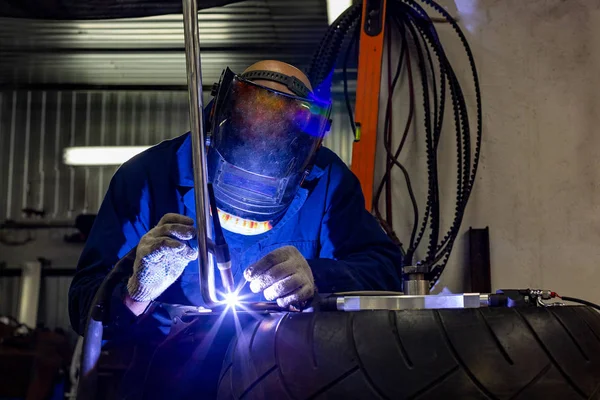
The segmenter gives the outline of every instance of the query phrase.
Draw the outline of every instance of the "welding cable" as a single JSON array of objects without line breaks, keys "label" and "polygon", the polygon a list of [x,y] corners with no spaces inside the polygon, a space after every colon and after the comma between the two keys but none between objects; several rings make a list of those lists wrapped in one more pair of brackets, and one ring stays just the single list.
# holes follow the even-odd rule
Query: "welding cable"
[{"label": "welding cable", "polygon": [[[476,119],[477,123],[476,134],[476,138],[472,168],[471,170],[468,184],[471,190],[475,181],[480,155],[480,151],[482,135],[482,120],[481,97],[480,87],[478,77],[476,66],[473,55],[467,40],[459,26],[445,9],[431,0],[420,0],[432,7],[442,15],[452,27],[458,36],[468,57],[474,84],[477,108],[477,115]],[[415,2],[412,0],[407,0],[411,3]],[[468,117],[467,119],[467,127],[468,125]],[[465,117],[466,115],[466,108],[465,110]]]},{"label": "welding cable", "polygon": [[344,39],[353,26],[360,25],[360,21],[362,8],[362,4],[358,3],[350,7],[335,20],[330,26],[321,41],[317,50],[313,55],[308,71],[307,75],[316,91],[324,90],[320,86],[332,73]]},{"label": "welding cable", "polygon": [[[457,210],[463,204],[462,193],[464,189],[463,171],[467,171],[467,168],[463,167],[462,159],[463,157],[461,151],[462,150],[461,137],[457,131],[456,141],[457,139],[457,185],[456,206]],[[451,89],[451,95],[456,126],[458,132],[460,122],[458,112],[459,106],[457,98]],[[452,236],[447,234],[441,244],[437,248],[438,251],[448,240]],[[441,74],[442,78],[446,76],[446,70],[443,63],[440,64]],[[441,131],[441,122],[443,117],[443,113],[440,113],[440,117],[438,127],[440,133]],[[439,133],[436,136],[436,141],[435,145],[436,149],[439,142]],[[419,241],[424,231],[425,225],[423,225],[419,237]],[[445,93],[445,86],[441,88],[441,93]],[[453,79],[449,79],[450,83],[454,83]],[[430,261],[430,263],[434,263],[436,261]],[[469,140],[468,137],[464,140]]]},{"label": "welding cable", "polygon": [[343,81],[344,97],[348,115],[350,124],[352,130],[354,141],[357,137],[356,126],[354,116],[354,112],[352,108],[350,97],[348,89],[348,83],[347,68],[349,60],[350,55],[355,48],[359,38],[360,34],[359,24],[357,24],[354,29],[354,31],[349,42],[345,53],[343,67],[342,71],[343,77]]},{"label": "welding cable", "polygon": [[565,301],[569,301],[572,302],[577,303],[591,307],[600,311],[600,305],[581,299],[567,296],[556,296],[558,297]]},{"label": "welding cable", "polygon": [[358,4],[347,9],[331,26],[328,33],[330,35],[324,38],[325,46],[321,46],[322,51],[315,59],[316,63],[311,64],[311,79],[315,80],[318,87],[333,71],[342,42],[344,38],[348,33],[352,27],[360,25],[361,5]]},{"label": "welding cable", "polygon": [[[449,234],[448,234],[437,249],[441,248],[444,244],[448,244],[444,250],[438,254],[437,259],[443,257],[447,260],[448,257],[444,257],[450,250],[456,236],[456,228],[455,230],[451,230]],[[462,215],[461,215],[464,211],[464,207],[468,198],[463,199],[459,192],[459,200],[460,200],[457,204],[459,205],[457,215],[459,223],[462,219]],[[459,190],[464,189],[470,192],[472,185],[470,179],[459,179]],[[452,71],[451,75],[450,75],[452,83],[455,89],[458,85],[458,83],[456,78]],[[469,142],[470,134],[466,140],[465,146],[468,151],[467,158],[470,153]],[[461,118],[463,121],[466,120],[468,125],[468,120],[466,117],[466,113],[462,112]],[[434,32],[434,30],[431,24],[429,24],[429,30]],[[457,225],[460,226],[456,221],[452,224],[455,229]],[[459,178],[466,176],[459,172]],[[459,107],[466,111],[466,106],[463,107]],[[442,114],[440,112],[440,119],[437,121],[441,121]],[[467,182],[467,186],[461,185],[465,182]],[[454,103],[455,112],[456,110],[456,103]],[[462,96],[462,92],[459,92],[461,98]],[[438,50],[443,51],[443,49],[441,48]],[[433,47],[435,52],[436,47]],[[419,26],[420,30],[423,29]],[[441,76],[445,76],[443,73]],[[462,166],[462,163],[458,164]],[[465,132],[463,130],[463,135]],[[467,168],[469,167],[467,163]],[[431,34],[430,37],[431,42]],[[463,104],[461,100],[462,106]]]},{"label": "welding cable", "polygon": [[[399,147],[393,159],[387,159],[386,173],[380,184],[376,193],[375,204],[375,212],[379,219],[382,220],[378,207],[379,199],[383,185],[389,185],[390,164],[398,164],[397,159],[405,141],[412,118],[412,111],[409,111],[409,116],[403,138]],[[437,91],[434,84],[432,85],[434,108],[433,118],[435,127],[434,135],[435,148],[437,148],[439,134],[442,118],[438,114],[438,110]],[[388,96],[388,107],[386,110],[386,116],[384,128],[384,143],[388,157],[392,158],[389,146],[390,137],[391,133],[388,125],[390,116],[390,107],[389,102],[390,98]],[[420,240],[415,240],[415,236],[418,222],[418,216],[414,223],[409,249],[405,258],[404,264],[412,263],[412,255]],[[414,204],[416,203],[412,190],[408,174],[402,165],[398,165],[407,179],[407,184],[409,191],[409,195]],[[406,39],[403,25],[398,18],[391,19],[401,30],[403,41],[403,47],[406,48]],[[435,71],[429,50],[424,45],[427,55],[428,63],[430,67],[432,76],[434,76]],[[432,203],[431,196],[428,196],[428,206],[426,212],[426,217],[423,223],[427,224],[429,217],[429,211]],[[408,59],[409,87],[412,86],[412,76],[410,76],[410,59]],[[411,87],[411,108],[414,108],[414,94]],[[388,64],[390,59],[389,50],[391,46],[389,34],[388,36]],[[392,93],[399,75],[398,73],[390,90]],[[391,209],[389,200],[386,198],[386,208]],[[421,229],[421,238],[425,228]],[[391,12],[397,17],[397,13]],[[390,218],[388,214],[387,218],[388,222]],[[404,51],[401,50],[401,57]],[[391,71],[391,66],[387,68]],[[427,174],[431,178],[432,174]],[[409,52],[406,56],[410,57]],[[429,116],[431,113],[425,113]],[[439,108],[443,110],[443,106]],[[388,235],[390,229],[388,228]]]},{"label": "welding cable", "polygon": [[[399,156],[405,144],[411,124],[413,120],[415,99],[410,54],[402,26],[399,22],[394,20],[398,28],[400,28],[402,39],[402,46],[400,54],[400,58],[394,78],[391,84],[390,95],[393,95],[393,91],[398,81],[403,63],[407,64],[406,65],[409,87],[409,108],[408,115],[401,141],[396,150],[393,156],[388,139],[392,134],[387,125],[389,116],[391,116],[391,108],[389,102],[386,111],[386,118],[384,124],[384,134],[388,135],[384,140],[386,155],[386,162],[398,167],[402,172],[406,182],[409,195],[413,209],[413,229],[410,243],[414,243],[419,217],[418,206],[409,174],[405,167],[399,161]],[[391,169],[387,169],[385,175],[382,179],[376,193],[374,204],[376,208],[374,210],[380,222],[388,222],[383,220],[379,209],[379,199],[384,185],[391,185],[390,174],[391,176]],[[409,252],[412,246],[409,243],[409,249],[404,256],[404,264],[411,263],[412,256]],[[393,229],[387,227],[388,233],[397,238]],[[406,57],[406,61],[404,63],[404,57]],[[396,239],[397,243],[400,240]],[[388,206],[386,201],[386,208]]]},{"label": "welding cable", "polygon": [[[387,38],[388,42],[387,47],[388,83],[388,98],[386,104],[384,125],[383,130],[384,136],[383,141],[386,154],[386,170],[375,193],[373,204],[373,210],[376,216],[388,234],[397,238],[393,229],[392,213],[388,211],[391,207],[391,170],[394,165],[391,154],[391,140],[392,130],[391,123],[392,115],[391,102],[396,85],[401,72],[406,49],[403,42],[400,52],[399,58],[393,79],[391,76],[392,68],[391,57],[391,34],[392,30],[390,27],[391,20],[387,22],[388,33]],[[385,206],[386,212],[386,218],[382,217],[379,207],[380,199],[385,186],[386,192]],[[394,159],[398,160],[398,153]],[[416,199],[413,205],[416,205]]]},{"label": "welding cable", "polygon": [[[391,207],[391,191],[389,190],[391,186],[391,171],[394,165],[391,154],[391,129],[390,125],[391,113],[391,108],[390,101],[392,96],[399,76],[401,71],[405,49],[401,48],[400,55],[393,81],[390,75],[392,69],[391,62],[390,46],[388,37],[388,51],[387,55],[388,63],[388,99],[386,104],[385,119],[383,130],[384,136],[383,142],[386,155],[386,170],[381,180],[375,193],[373,204],[373,212],[386,232],[397,244],[401,245],[400,241],[394,231],[393,226],[392,215],[388,211]],[[385,204],[386,214],[386,218],[383,217],[379,208],[381,195],[385,187],[386,191]]]},{"label": "welding cable", "polygon": [[[456,23],[443,8],[432,0],[420,0],[442,15],[442,20],[450,24],[458,36],[468,57],[474,82],[477,106],[477,125],[474,152],[471,146],[471,133],[466,103],[460,83],[446,55],[431,18],[415,0],[389,0],[388,5],[388,16],[412,42],[417,59],[415,63],[421,80],[423,96],[427,175],[427,192],[425,212],[419,229],[415,223],[416,235],[412,234],[407,248],[405,260],[411,260],[426,232],[429,236],[426,256],[423,261],[433,270],[428,276],[433,285],[445,267],[454,245],[475,180],[475,175],[478,165],[481,142],[481,100],[479,84],[472,54],[464,35]],[[453,221],[440,241],[440,198],[437,160],[443,125],[447,98],[453,113],[456,136],[457,169],[455,210]],[[356,4],[343,13],[328,30],[312,60],[309,72],[310,79],[317,85],[331,76],[344,37],[351,34],[350,41],[360,33],[361,4]],[[391,221],[391,168],[403,166],[397,159],[404,145],[404,137],[395,155],[390,148],[393,129],[393,112],[386,110],[386,123],[391,126],[384,127],[384,146],[386,150],[386,168],[384,177],[378,188],[374,210],[383,227],[393,240],[398,243]],[[347,65],[352,49],[348,47],[345,54],[343,75],[346,106],[354,130],[352,111],[347,90]],[[379,207],[379,201],[383,189],[386,185],[386,218],[382,217]],[[406,172],[409,195],[412,190],[409,176]],[[411,118],[406,121],[406,132],[410,129]],[[412,63],[404,61],[399,68],[406,64],[407,70]],[[406,45],[407,58],[410,53]],[[439,81],[435,78],[439,70]]]},{"label": "welding cable", "polygon": [[119,283],[131,275],[137,247],[136,245],[120,260],[116,264],[106,276],[97,290],[90,305],[83,341],[80,375],[77,396],[78,399],[92,400],[96,398],[97,391],[98,369],[98,362],[100,355],[104,330],[104,326],[110,316],[110,305],[113,292]]},{"label": "welding cable", "polygon": [[[411,31],[412,36],[416,48],[419,44],[419,39],[424,40],[423,48],[428,54],[428,46],[432,48],[437,60],[440,71],[440,77],[439,98],[434,88],[435,82],[432,83],[434,116],[433,141],[433,149],[437,152],[441,134],[444,112],[446,85],[450,90],[450,97],[455,123],[457,147],[457,193],[455,207],[455,216],[450,228],[440,243],[435,243],[435,250],[433,260],[431,248],[432,242],[430,233],[427,263],[433,266],[433,284],[446,264],[450,254],[460,226],[474,181],[474,172],[477,168],[481,138],[481,127],[480,120],[481,110],[479,88],[476,71],[470,50],[462,33],[454,21],[445,11],[431,0],[422,0],[430,5],[444,16],[446,22],[450,23],[458,34],[469,58],[475,84],[477,104],[478,122],[473,163],[471,167],[471,157],[469,121],[463,94],[456,76],[445,54],[431,20],[420,6],[414,0],[405,0],[411,7],[399,1],[391,2],[390,10],[403,20]],[[432,191],[436,177],[431,167],[431,147],[428,146],[429,155],[428,166],[428,187],[427,204],[424,221],[415,244],[419,243],[427,226],[431,227],[435,224],[428,223],[429,217],[429,210],[439,205],[439,192]],[[427,58],[432,76],[436,76],[432,66],[430,52]],[[419,59],[419,64],[422,80],[424,77],[422,65],[424,56]],[[439,215],[431,215],[432,219],[439,221]],[[440,260],[444,260],[440,266],[433,265]],[[436,104],[440,105],[436,116]],[[426,118],[432,115],[426,111]],[[432,136],[425,136],[428,142]],[[424,107],[428,106],[424,100]],[[425,133],[430,134],[430,130]]]},{"label": "welding cable", "polygon": [[[440,95],[437,99],[437,92],[435,84],[435,80],[433,80],[434,114],[435,127],[434,130],[434,150],[437,151],[443,123],[445,107],[445,97],[446,87],[445,70],[441,60],[437,56],[440,70]],[[433,202],[432,193],[428,193],[426,202],[425,215],[420,229],[416,239],[413,243],[413,253],[418,248],[427,228],[431,212]],[[429,51],[428,46],[424,46],[427,52],[428,59],[433,79],[435,76],[435,70],[433,66],[433,62]],[[432,173],[428,170],[428,177]],[[434,48],[434,53],[437,54],[437,53]],[[460,154],[458,158],[460,161]]]},{"label": "welding cable", "polygon": [[[453,72],[446,72],[447,69],[451,69],[431,23],[429,20],[427,29],[422,27],[425,23],[419,24],[415,23],[422,39],[430,43],[440,63],[440,86],[439,99],[435,87],[435,80],[431,85],[433,94],[434,148],[437,152],[443,122],[446,86],[446,75],[450,75],[448,80],[451,87],[453,108],[458,133],[457,140],[457,150],[462,151],[464,146],[468,150],[466,158],[462,153],[457,153],[459,159],[457,181],[457,211],[455,218],[463,212],[465,203],[462,192],[470,189],[468,177],[466,173],[469,169],[469,165],[463,163],[464,159],[469,159],[470,151],[469,142],[471,132],[461,129],[461,122],[466,120],[467,124],[463,125],[468,128],[468,120],[464,112],[459,112],[460,109],[466,109],[462,94],[458,86],[458,81]],[[451,229],[442,242],[437,246],[437,250],[442,249],[435,258],[443,257],[447,259],[457,233]],[[415,248],[417,247],[423,234],[429,218],[429,210],[434,201],[429,192],[424,224],[419,233]],[[436,77],[429,48],[423,45],[432,77]],[[430,30],[434,34],[426,35],[423,30]],[[418,23],[426,19],[413,17]],[[463,146],[460,133],[466,138]],[[430,182],[432,177],[429,173]],[[457,225],[455,220],[453,226]],[[447,64],[449,68],[445,68]]]},{"label": "welding cable", "polygon": [[[439,210],[439,192],[437,190],[437,165],[433,166],[431,162],[427,164],[429,181],[434,183],[429,187],[435,190],[429,190],[427,198],[426,217],[422,225],[414,247],[416,248],[420,242],[427,226],[427,221],[430,215],[430,210]],[[434,142],[434,149],[432,151],[429,140],[427,140],[428,152],[437,152],[437,146],[441,133],[441,124],[443,120],[443,113],[440,113],[435,123]],[[456,202],[458,205],[462,203],[461,193],[462,173],[462,156],[458,151],[457,156],[457,162],[459,181],[457,185],[457,198]],[[437,239],[438,235],[433,234],[434,242],[430,234],[428,257],[425,262],[431,265],[432,256],[434,252],[431,251],[432,243],[437,244]],[[411,32],[413,39],[418,45],[419,41],[414,28],[410,23],[414,23],[414,19],[407,18],[405,22]],[[455,115],[455,121],[458,121],[458,110],[460,106],[454,93],[451,89],[452,96],[453,108]],[[438,56],[438,60],[440,64],[440,71],[443,77],[446,69],[442,58]],[[459,122],[456,122],[457,126],[457,147],[459,152],[461,147],[460,143],[461,139],[458,132],[460,131]],[[410,16],[411,9],[402,4],[403,10],[403,15]],[[432,219],[439,219],[439,211],[435,215],[431,215]],[[443,105],[438,108],[443,111]],[[432,67],[432,76],[435,72]],[[441,89],[442,94],[446,89]],[[427,48],[426,42],[423,47]],[[437,55],[440,51],[435,51]],[[425,42],[426,39],[421,36]]]},{"label": "welding cable", "polygon": [[[444,259],[441,265],[433,267],[432,273],[432,285],[438,279],[446,264],[455,239],[457,235],[464,213],[474,182],[479,160],[481,140],[481,100],[479,84],[477,77],[477,72],[472,54],[464,35],[456,23],[443,8],[429,0],[421,0],[431,6],[443,15],[447,22],[451,24],[461,40],[463,46],[468,56],[472,72],[476,95],[477,109],[477,128],[472,170],[464,174],[467,176],[463,194],[460,204],[455,213],[455,219],[448,233],[442,241],[439,247],[446,246],[444,250],[439,253],[434,262]],[[463,123],[463,134],[468,132],[468,118],[466,110],[466,104],[461,109],[461,119]],[[464,142],[465,157],[470,157],[470,132]],[[451,70],[451,87],[454,87],[460,91],[457,78]],[[410,4],[422,10],[414,1],[408,0]],[[461,91],[460,96],[464,105],[464,98]],[[432,25],[429,25],[429,30],[434,31]],[[466,167],[469,168],[469,163],[465,163]],[[439,46],[441,51],[444,49]]]},{"label": "welding cable", "polygon": [[[404,264],[407,265],[412,264],[413,260],[414,254],[424,234],[426,228],[428,224],[431,213],[431,206],[432,202],[431,197],[431,192],[428,191],[425,213],[420,232],[415,236],[417,225],[413,225],[413,230],[411,234],[411,241]],[[409,88],[409,117],[399,146],[396,155],[397,158],[401,151],[407,138],[408,132],[413,119],[414,107],[415,103],[414,86],[412,72],[412,64],[410,58],[410,52],[407,50],[407,77]],[[408,48],[406,37],[406,29],[399,17],[396,17],[396,23],[400,26],[402,35],[403,45]],[[409,191],[409,197],[411,194],[411,190],[407,180],[407,184]],[[428,170],[428,179],[430,179],[431,175]]]},{"label": "welding cable", "polygon": [[428,174],[428,195],[431,205],[431,217],[429,227],[429,240],[426,260],[433,259],[439,235],[440,216],[439,215],[439,188],[437,172],[437,155],[434,150],[431,117],[431,105],[427,71],[425,65],[425,59],[418,34],[408,19],[404,19],[405,25],[410,33],[418,60],[417,64],[421,80],[424,114],[426,153],[426,162]]},{"label": "welding cable", "polygon": [[[393,31],[388,23],[387,28],[388,33],[387,36],[387,64],[388,86],[388,97],[386,107],[385,118],[386,126],[384,128],[384,144],[388,157],[391,152],[393,125],[393,114],[391,111],[393,97],[395,86],[392,86],[393,81],[392,74],[392,41]],[[385,204],[386,220],[391,230],[393,231],[393,217],[392,202],[391,179],[391,170],[393,166],[390,160],[386,158],[386,170],[385,175],[387,178],[385,189]],[[398,63],[398,75],[401,70],[401,59]],[[402,58],[402,52],[399,58]]]},{"label": "welding cable", "polygon": [[[473,177],[470,177],[470,179],[467,179],[468,185],[467,187],[472,186]],[[463,119],[463,122],[468,122],[468,118],[464,115],[460,117]],[[435,38],[438,42],[439,40],[435,33],[436,32],[432,29],[429,30],[436,36]],[[476,83],[476,90],[478,86],[478,82],[476,80],[476,71],[474,72],[474,76]],[[456,76],[454,74],[453,76],[454,83],[455,82],[457,82]],[[468,55],[469,53],[468,44],[466,44],[466,49]],[[421,9],[422,10],[417,4],[413,2],[415,6]],[[465,128],[468,128],[468,124],[465,124]],[[450,19],[448,22],[451,23],[453,20]],[[470,143],[466,143],[467,147]],[[443,48],[440,48],[441,51],[443,51]],[[472,66],[473,68],[474,66],[474,62]],[[466,110],[466,107],[463,108]],[[476,164],[474,164],[475,168]],[[451,71],[452,73],[453,74],[453,71]],[[466,153],[469,154],[470,152]],[[444,57],[445,59],[445,54]]]},{"label": "welding cable", "polygon": [[[432,257],[439,235],[439,227],[440,223],[439,212],[439,186],[437,172],[437,156],[433,142],[433,136],[431,118],[431,111],[429,97],[429,86],[427,83],[427,70],[425,66],[423,50],[421,46],[421,41],[410,20],[406,18],[406,14],[404,12],[404,23],[411,35],[418,59],[418,65],[422,86],[425,128],[426,155],[428,182],[428,191],[427,200],[430,210],[429,229],[430,229],[427,260]],[[427,44],[423,43],[423,49]]]}]

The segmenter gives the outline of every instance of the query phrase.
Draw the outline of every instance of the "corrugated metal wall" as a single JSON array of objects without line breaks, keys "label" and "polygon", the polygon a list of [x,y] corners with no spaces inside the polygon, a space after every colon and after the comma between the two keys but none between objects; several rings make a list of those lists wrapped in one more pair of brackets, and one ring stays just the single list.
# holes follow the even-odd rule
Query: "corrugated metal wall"
[{"label": "corrugated metal wall", "polygon": [[[93,213],[97,211],[116,167],[70,167],[62,164],[62,152],[65,147],[78,146],[154,145],[163,140],[183,134],[189,130],[187,93],[179,91],[0,91],[0,194],[0,221],[7,219],[19,220],[23,218],[23,208],[44,211],[50,220],[69,220],[81,213]],[[340,100],[334,103],[332,130],[324,143],[343,158],[348,163],[350,159],[352,136],[345,107]]]},{"label": "corrugated metal wall", "polygon": [[63,147],[77,146],[153,145],[165,139],[177,136],[188,130],[187,97],[186,92],[145,91],[0,91],[0,193],[5,194],[0,199],[0,219],[21,219],[24,207],[45,211],[50,219],[61,220],[70,219],[78,214],[97,211],[109,181],[117,167],[70,167],[62,164]]}]

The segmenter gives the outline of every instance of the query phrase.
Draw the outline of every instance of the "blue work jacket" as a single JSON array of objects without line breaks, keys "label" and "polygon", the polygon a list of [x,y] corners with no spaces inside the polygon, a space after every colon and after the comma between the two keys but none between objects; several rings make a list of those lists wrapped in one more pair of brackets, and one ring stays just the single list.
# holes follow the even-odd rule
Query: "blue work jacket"
[{"label": "blue work jacket", "polygon": [[[225,231],[225,235],[231,250],[235,284],[242,284],[244,269],[270,252],[285,245],[294,245],[308,261],[320,293],[362,290],[400,290],[399,272],[401,260],[400,251],[389,239],[371,214],[365,209],[363,196],[358,180],[338,157],[327,148],[321,148],[317,153],[314,167],[283,217],[270,231],[256,236],[244,236]],[[165,141],[145,151],[122,165],[113,177],[80,259],[69,292],[69,310],[72,326],[78,333],[82,332],[94,294],[112,267],[138,243],[142,236],[158,223],[165,213],[179,213],[195,219],[191,142],[190,133]],[[192,262],[185,269],[181,277],[156,300],[167,303],[202,305],[200,293],[197,262]],[[252,300],[262,300],[262,295],[256,295]],[[217,285],[221,285],[217,274]]]}]

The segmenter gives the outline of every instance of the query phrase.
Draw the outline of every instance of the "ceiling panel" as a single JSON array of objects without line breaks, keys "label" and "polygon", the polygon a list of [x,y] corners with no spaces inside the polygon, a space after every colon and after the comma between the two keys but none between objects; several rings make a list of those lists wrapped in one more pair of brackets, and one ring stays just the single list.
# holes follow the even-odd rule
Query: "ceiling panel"
[{"label": "ceiling panel", "polygon": [[[185,85],[185,63],[182,15],[165,15],[135,19],[80,21],[54,21],[11,19],[0,19],[0,81],[4,86],[29,84],[136,85]],[[199,15],[199,25],[202,65],[205,82],[216,81],[225,65],[239,71],[259,59],[272,58],[292,63],[302,67],[306,65],[327,27],[325,0],[307,0],[295,2],[279,0],[248,1],[201,11]]]}]

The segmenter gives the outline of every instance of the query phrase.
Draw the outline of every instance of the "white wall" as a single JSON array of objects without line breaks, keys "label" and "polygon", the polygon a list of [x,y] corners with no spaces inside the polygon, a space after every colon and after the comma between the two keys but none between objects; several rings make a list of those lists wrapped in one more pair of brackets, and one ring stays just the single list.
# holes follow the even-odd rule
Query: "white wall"
[{"label": "white wall", "polygon": [[[600,0],[442,0],[443,4],[452,15],[458,17],[476,58],[482,90],[484,139],[482,157],[475,188],[461,229],[461,235],[440,284],[454,291],[464,291],[468,282],[463,264],[466,245],[465,234],[469,227],[489,227],[491,240],[492,285],[494,289],[512,287],[543,287],[565,294],[600,302],[600,136],[596,130],[600,123],[600,102],[597,97],[600,89]],[[446,228],[451,217],[454,180],[454,167],[447,169],[449,160],[454,165],[454,138],[448,118],[440,165],[444,179],[443,193],[446,197]],[[411,134],[410,150],[404,159],[418,183],[421,203],[424,204],[423,178],[424,166],[422,157],[424,144],[422,114],[417,116],[419,130]],[[394,175],[396,205],[394,218],[401,238],[408,241],[411,215],[404,184],[399,173]],[[448,25],[436,24],[447,52],[466,88],[469,83],[466,59]],[[396,126],[404,122],[407,95],[405,91],[395,96]],[[468,86],[470,107],[474,105],[472,87]],[[472,107],[471,117],[474,122],[475,114]]]}]

